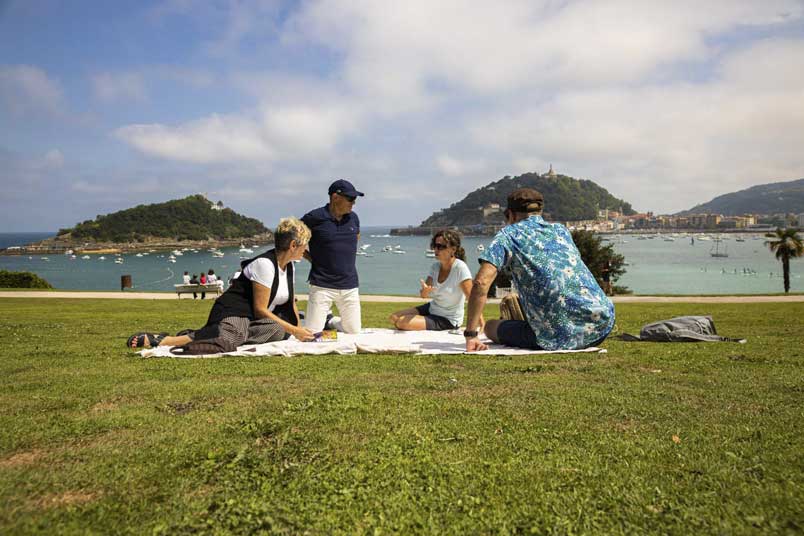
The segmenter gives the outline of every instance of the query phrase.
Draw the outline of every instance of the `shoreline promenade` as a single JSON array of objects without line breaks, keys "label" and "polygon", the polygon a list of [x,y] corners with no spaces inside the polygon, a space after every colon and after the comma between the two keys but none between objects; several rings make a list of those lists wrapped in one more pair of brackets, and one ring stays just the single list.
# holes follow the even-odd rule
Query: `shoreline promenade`
[{"label": "shoreline promenade", "polygon": [[[747,295],[735,296],[731,295],[713,296],[650,296],[632,295],[616,296],[611,299],[616,303],[749,303],[804,302],[804,294],[793,294],[791,295]],[[131,292],[109,291],[21,291],[0,291],[0,298],[50,298],[73,299],[129,299],[152,300],[174,300],[179,299],[174,292]],[[424,301],[421,297],[410,296],[361,295],[361,301],[366,302],[407,303],[415,303]],[[306,294],[297,294],[298,298],[303,301],[308,299]],[[496,304],[500,303],[500,299],[489,299],[487,303]]]}]

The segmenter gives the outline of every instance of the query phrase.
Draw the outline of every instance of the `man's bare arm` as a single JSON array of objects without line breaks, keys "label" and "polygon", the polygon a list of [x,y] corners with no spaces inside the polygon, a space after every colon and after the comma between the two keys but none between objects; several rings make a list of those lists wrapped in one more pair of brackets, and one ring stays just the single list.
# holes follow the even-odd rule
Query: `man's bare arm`
[{"label": "man's bare arm", "polygon": [[480,328],[482,313],[487,300],[487,294],[490,287],[497,275],[497,268],[493,265],[483,261],[473,281],[472,290],[469,298],[469,302],[467,320],[467,330],[471,331]]},{"label": "man's bare arm", "polygon": [[[469,301],[467,323],[467,331],[475,331],[480,329],[482,324],[482,313],[487,300],[487,294],[489,289],[497,274],[497,268],[493,265],[487,262],[483,262],[474,279]],[[466,349],[468,352],[488,349],[486,345],[480,342],[479,337],[470,337],[466,339]]]}]

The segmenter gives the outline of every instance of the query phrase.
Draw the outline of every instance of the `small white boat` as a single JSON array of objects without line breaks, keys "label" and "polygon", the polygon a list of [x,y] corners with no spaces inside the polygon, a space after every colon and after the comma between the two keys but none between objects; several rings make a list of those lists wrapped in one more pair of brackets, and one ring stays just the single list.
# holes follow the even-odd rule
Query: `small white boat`
[{"label": "small white boat", "polygon": [[75,252],[71,249],[69,249],[64,252],[65,255],[73,255],[74,253]]},{"label": "small white boat", "polygon": [[182,256],[183,254],[183,252],[179,250],[174,250],[173,252],[172,250],[172,255],[177,256]]},{"label": "small white boat", "polygon": [[123,264],[124,261],[123,258],[117,257],[114,262],[117,264]]},{"label": "small white boat", "polygon": [[399,249],[396,249],[392,250],[392,253],[397,254],[403,254],[407,253],[403,250]]},{"label": "small white boat", "polygon": [[142,253],[138,253],[134,256],[139,257],[143,257],[143,254]]},{"label": "small white boat", "polygon": [[216,251],[212,253],[212,256],[216,258],[220,258],[224,257],[224,253],[220,251]]},{"label": "small white boat", "polygon": [[73,260],[75,260],[77,258],[76,255],[72,254],[71,256],[70,254],[70,259]]},{"label": "small white boat", "polygon": [[365,251],[372,245],[370,244],[365,244],[360,246],[360,250]]},{"label": "small white boat", "polygon": [[40,259],[45,261],[49,261],[49,258],[45,256],[41,257],[40,258]]},{"label": "small white boat", "polygon": [[176,259],[174,258],[168,258],[168,262],[172,263],[176,263]]},{"label": "small white boat", "polygon": [[102,261],[106,260],[106,257],[105,256],[99,256],[101,257],[97,257],[99,258],[97,259]]},{"label": "small white boat", "polygon": [[244,253],[254,253],[253,249],[249,248],[240,248],[239,252]]},{"label": "small white boat", "polygon": [[480,245],[477,245],[476,249],[478,252],[482,252],[485,251],[485,246],[482,244],[478,244]]},{"label": "small white boat", "polygon": [[389,252],[393,251],[394,248],[390,245],[387,245],[382,248],[383,253],[384,252]]},{"label": "small white boat", "polygon": [[81,257],[81,259],[86,260],[90,259],[91,257],[89,255],[85,255]]}]

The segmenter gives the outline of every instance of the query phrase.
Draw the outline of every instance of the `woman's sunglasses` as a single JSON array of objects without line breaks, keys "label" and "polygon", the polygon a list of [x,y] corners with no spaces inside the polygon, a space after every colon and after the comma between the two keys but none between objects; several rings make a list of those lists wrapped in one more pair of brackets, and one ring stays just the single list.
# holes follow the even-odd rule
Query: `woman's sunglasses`
[{"label": "woman's sunglasses", "polygon": [[439,250],[443,250],[448,248],[449,247],[447,244],[439,243],[435,243],[433,246],[434,249]]}]

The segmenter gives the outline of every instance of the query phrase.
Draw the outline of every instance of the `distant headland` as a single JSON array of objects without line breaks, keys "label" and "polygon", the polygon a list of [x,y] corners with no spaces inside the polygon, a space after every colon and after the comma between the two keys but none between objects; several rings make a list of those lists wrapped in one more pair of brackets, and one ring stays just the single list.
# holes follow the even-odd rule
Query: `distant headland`
[{"label": "distant headland", "polygon": [[137,206],[82,222],[72,228],[60,229],[56,236],[28,245],[7,248],[1,252],[6,255],[41,253],[64,253],[71,250],[75,253],[120,253],[181,248],[202,248],[234,246],[243,243],[268,243],[273,241],[273,234],[259,220],[243,216],[224,206],[221,201],[212,202],[203,195],[198,194],[181,199],[154,204]]},{"label": "distant headland", "polygon": [[494,235],[504,224],[504,213],[507,195],[517,188],[532,188],[541,192],[545,199],[545,218],[552,221],[576,221],[595,220],[601,211],[614,214],[629,216],[635,214],[631,204],[610,194],[607,190],[590,180],[578,179],[554,172],[552,164],[548,171],[541,174],[533,172],[514,177],[506,176],[466,195],[462,200],[434,213],[419,225],[392,229],[391,235],[429,235],[435,228],[455,228],[468,235]]}]

